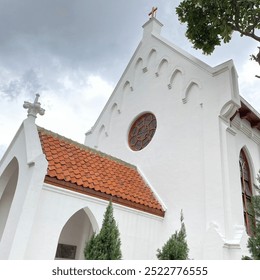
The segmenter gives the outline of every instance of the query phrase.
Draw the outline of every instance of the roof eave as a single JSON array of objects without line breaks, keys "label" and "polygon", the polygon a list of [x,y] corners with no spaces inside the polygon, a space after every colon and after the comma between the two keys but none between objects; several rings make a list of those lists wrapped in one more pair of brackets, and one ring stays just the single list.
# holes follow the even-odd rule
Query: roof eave
[{"label": "roof eave", "polygon": [[144,212],[161,217],[165,217],[165,211],[158,209],[153,208],[140,204],[128,200],[122,199],[122,198],[101,192],[88,188],[83,187],[76,184],[55,178],[54,178],[47,175],[46,174],[44,182],[47,184],[66,189],[86,195],[90,196],[109,201],[111,200],[114,203],[116,203],[130,208]]}]

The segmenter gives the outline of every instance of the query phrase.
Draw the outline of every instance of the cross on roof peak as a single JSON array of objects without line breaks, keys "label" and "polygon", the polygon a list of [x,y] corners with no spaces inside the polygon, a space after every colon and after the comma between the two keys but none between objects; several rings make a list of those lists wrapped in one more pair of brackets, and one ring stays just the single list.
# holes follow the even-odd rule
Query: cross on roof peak
[{"label": "cross on roof peak", "polygon": [[27,112],[28,113],[27,116],[29,117],[31,116],[35,118],[37,117],[37,114],[44,115],[45,111],[42,107],[41,109],[41,103],[38,101],[40,96],[37,92],[35,99],[33,103],[27,102],[29,101],[24,101],[23,108],[28,109]]},{"label": "cross on roof peak", "polygon": [[151,17],[149,18],[154,18],[155,17],[156,19],[156,13],[158,9],[157,7],[152,7],[152,9],[150,13],[148,15]]}]

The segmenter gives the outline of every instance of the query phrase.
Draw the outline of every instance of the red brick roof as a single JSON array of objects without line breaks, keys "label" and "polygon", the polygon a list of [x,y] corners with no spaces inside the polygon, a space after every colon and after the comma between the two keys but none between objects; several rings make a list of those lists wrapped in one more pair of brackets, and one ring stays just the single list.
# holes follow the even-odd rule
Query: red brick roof
[{"label": "red brick roof", "polygon": [[164,211],[162,207],[147,184],[138,172],[136,167],[120,160],[92,149],[44,129],[38,128],[42,148],[48,162],[48,170],[45,178],[45,182],[57,186],[100,198],[108,200],[112,199],[113,202],[160,216],[164,216]]}]

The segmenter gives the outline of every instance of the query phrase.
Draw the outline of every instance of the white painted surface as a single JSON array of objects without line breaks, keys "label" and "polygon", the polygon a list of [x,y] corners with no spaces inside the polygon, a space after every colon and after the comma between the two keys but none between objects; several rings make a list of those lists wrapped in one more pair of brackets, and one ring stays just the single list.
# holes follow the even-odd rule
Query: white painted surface
[{"label": "white painted surface", "polygon": [[[151,184],[167,208],[163,230],[159,244],[163,244],[169,237],[173,231],[179,228],[179,218],[181,209],[183,209],[190,250],[190,257],[195,259],[210,258],[215,259],[240,258],[242,253],[246,251],[245,245],[246,233],[240,229],[244,229],[239,167],[239,155],[241,148],[246,147],[248,157],[251,159],[252,179],[256,184],[255,175],[260,166],[259,149],[260,132],[247,125],[248,133],[244,130],[231,126],[229,120],[240,106],[240,98],[238,90],[237,75],[232,60],[213,68],[193,57],[167,41],[159,35],[161,24],[155,19],[151,19],[144,27],[144,36],[104,109],[92,130],[86,134],[85,144],[134,164],[138,167]],[[143,112],[151,112],[157,117],[157,130],[150,144],[142,150],[137,152],[132,151],[128,145],[128,133],[132,122]],[[120,110],[120,114],[111,116],[111,111],[115,103]]]},{"label": "white painted surface", "polygon": [[[229,119],[240,106],[236,72],[232,60],[212,68],[171,44],[160,36],[161,25],[155,18],[145,24],[143,38],[108,102],[92,130],[86,136],[86,145],[96,148],[136,165],[145,179],[149,182],[159,200],[167,210],[165,217],[161,218],[114,204],[114,213],[121,235],[123,259],[156,259],[156,249],[161,247],[175,230],[180,228],[180,212],[183,208],[191,259],[240,259],[242,254],[246,254],[246,244],[247,236],[244,228],[239,169],[239,154],[242,147],[246,151],[252,172],[252,180],[257,183],[255,178],[260,165],[259,151],[260,134],[245,121],[236,116],[230,125]],[[1,238],[0,247],[0,259],[54,259],[59,239],[77,244],[81,251],[76,257],[81,259],[84,240],[89,238],[92,231],[99,232],[108,202],[45,184],[44,179],[47,168],[47,162],[42,151],[34,117],[29,116],[22,124],[0,163],[0,202],[3,210],[4,221],[0,227]],[[143,112],[151,112],[157,117],[157,130],[150,144],[141,151],[135,152],[128,147],[128,132],[133,121]],[[68,235],[72,228],[77,225],[79,220],[70,218],[79,211],[85,217],[82,228],[74,233],[77,237]],[[62,230],[67,223],[67,231],[62,233]],[[6,188],[14,191],[6,192]]]}]

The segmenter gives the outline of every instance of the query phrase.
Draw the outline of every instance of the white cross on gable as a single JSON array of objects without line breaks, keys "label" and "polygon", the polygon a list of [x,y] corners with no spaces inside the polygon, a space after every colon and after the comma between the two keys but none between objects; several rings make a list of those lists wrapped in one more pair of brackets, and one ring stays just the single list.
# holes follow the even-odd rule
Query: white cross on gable
[{"label": "white cross on gable", "polygon": [[35,97],[34,103],[29,103],[31,102],[24,101],[23,107],[26,109],[28,109],[27,112],[28,113],[27,115],[28,117],[31,116],[35,118],[37,117],[37,114],[44,115],[45,111],[42,107],[41,109],[41,104],[38,100],[40,96],[39,94],[36,94],[36,99]]}]

